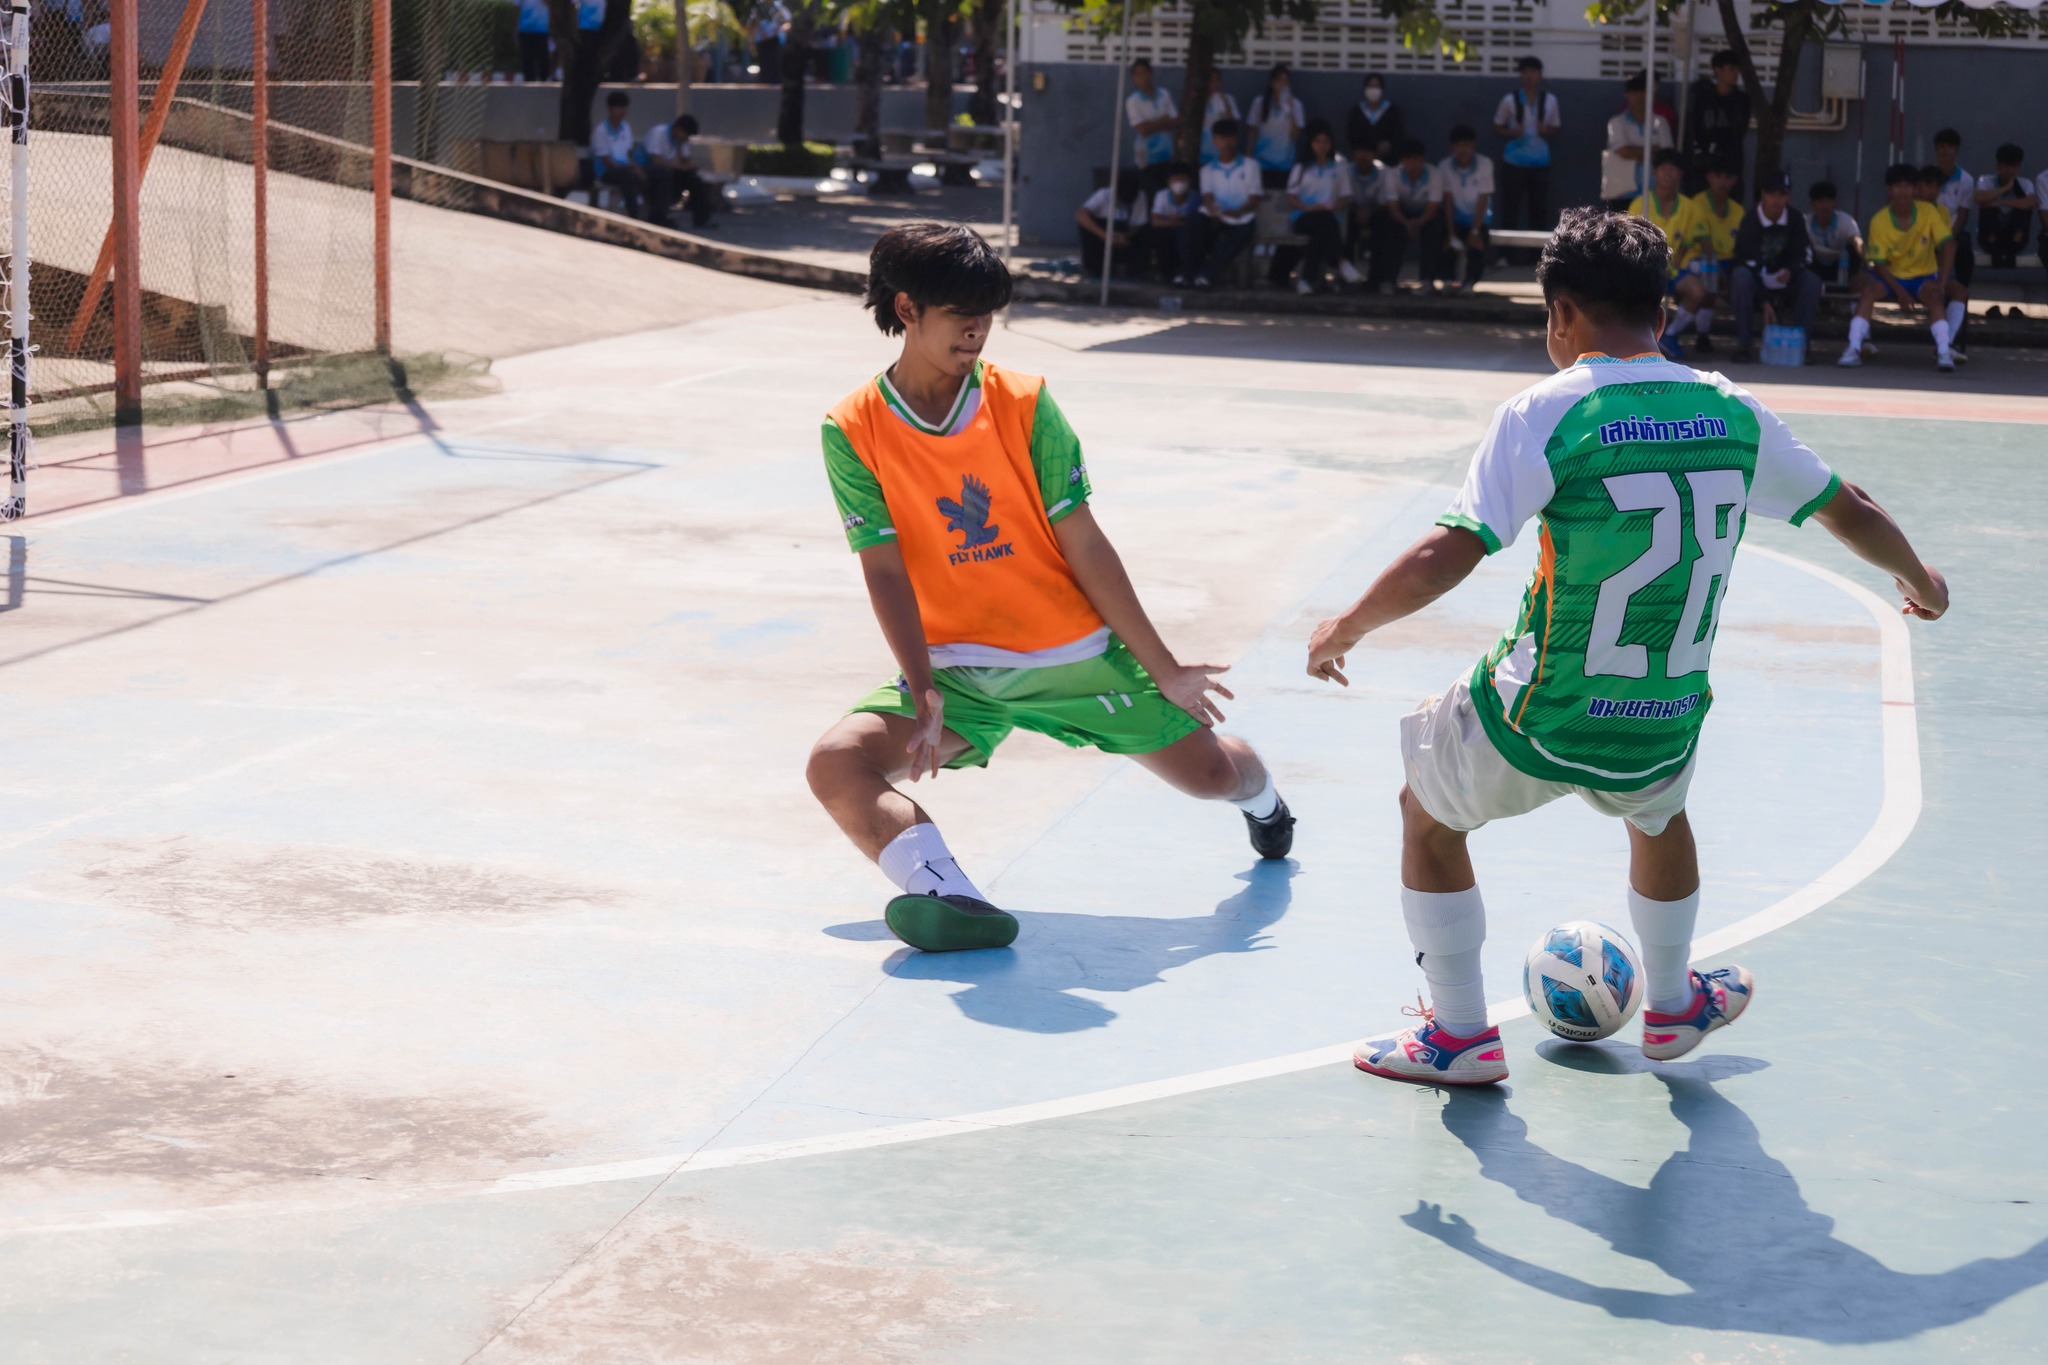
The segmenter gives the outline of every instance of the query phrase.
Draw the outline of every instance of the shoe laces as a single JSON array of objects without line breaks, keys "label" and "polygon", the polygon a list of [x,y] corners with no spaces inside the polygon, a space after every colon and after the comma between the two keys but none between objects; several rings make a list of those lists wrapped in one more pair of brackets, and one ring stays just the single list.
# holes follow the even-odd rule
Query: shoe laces
[{"label": "shoe laces", "polygon": [[1724,983],[1731,978],[1731,971],[1727,967],[1703,973],[1695,972],[1695,976],[1699,979],[1701,992],[1704,997],[1706,1010],[1710,1018],[1725,1017],[1725,1012],[1720,1003],[1714,988],[1715,983]]},{"label": "shoe laces", "polygon": [[1423,1029],[1436,1027],[1432,1009],[1418,992],[1415,1006],[1403,1006],[1401,1012],[1403,1016],[1421,1019]]}]

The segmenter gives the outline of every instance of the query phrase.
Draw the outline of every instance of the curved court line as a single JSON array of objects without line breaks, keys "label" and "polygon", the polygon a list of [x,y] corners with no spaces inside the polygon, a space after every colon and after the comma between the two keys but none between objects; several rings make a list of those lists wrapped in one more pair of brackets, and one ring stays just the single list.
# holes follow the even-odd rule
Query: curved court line
[{"label": "curved court line", "polygon": [[[1058,1099],[942,1119],[925,1120],[834,1135],[699,1152],[680,1159],[670,1155],[519,1174],[486,1181],[424,1183],[353,1199],[239,1203],[200,1208],[118,1212],[81,1220],[22,1227],[0,1226],[0,1234],[99,1230],[154,1226],[240,1217],[328,1211],[434,1198],[510,1194],[626,1180],[657,1178],[946,1137],[1092,1113],[1306,1070],[1349,1060],[1353,1044],[1348,1041],[1289,1055]],[[1694,959],[1711,957],[1803,918],[1859,884],[1898,851],[1917,822],[1923,804],[1909,632],[1904,617],[1882,598],[1839,574],[1795,556],[1757,546],[1745,550],[1801,570],[1845,593],[1866,608],[1879,628],[1883,801],[1874,823],[1850,852],[1818,878],[1760,911],[1694,941]],[[1520,996],[1490,1006],[1489,1021],[1499,1023],[1530,1012]]]}]

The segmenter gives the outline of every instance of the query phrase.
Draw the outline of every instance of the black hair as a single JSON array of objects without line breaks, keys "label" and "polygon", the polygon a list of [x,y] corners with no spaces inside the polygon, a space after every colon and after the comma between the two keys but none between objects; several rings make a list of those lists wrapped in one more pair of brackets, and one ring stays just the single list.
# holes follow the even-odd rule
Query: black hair
[{"label": "black hair", "polygon": [[1310,146],[1318,135],[1332,137],[1333,157],[1335,153],[1333,127],[1327,119],[1318,117],[1310,120],[1305,126],[1301,135],[1303,147]]},{"label": "black hair", "polygon": [[1639,70],[1627,78],[1624,84],[1624,92],[1647,91],[1647,77],[1645,72]]},{"label": "black hair", "polygon": [[1670,148],[1657,149],[1652,158],[1651,165],[1652,171],[1667,164],[1684,165],[1684,159],[1678,152]]},{"label": "black hair", "polygon": [[1283,74],[1289,77],[1291,91],[1291,68],[1286,62],[1277,62],[1270,68],[1261,92],[1261,98],[1267,97],[1272,94],[1275,78]]},{"label": "black hair", "polygon": [[700,130],[700,124],[693,114],[684,113],[677,116],[672,123],[672,128],[680,130],[685,137],[696,137]]},{"label": "black hair", "polygon": [[1918,168],[1917,179],[1920,183],[1929,183],[1940,184],[1943,179],[1943,175],[1938,165],[1930,164]]},{"label": "black hair", "polygon": [[1596,322],[1655,326],[1661,315],[1666,290],[1669,247],[1662,231],[1646,220],[1596,207],[1566,208],[1540,259],[1536,274],[1547,305],[1560,296],[1567,297]]},{"label": "black hair", "polygon": [[2012,143],[1999,145],[1994,154],[1995,163],[2002,165],[2018,165],[2024,162],[2025,155],[2021,147]]},{"label": "black hair", "polygon": [[1824,180],[1814,183],[1809,189],[1809,200],[1821,199],[1830,200],[1839,200],[1839,194],[1838,187],[1831,181]]},{"label": "black hair", "polygon": [[1723,49],[1714,53],[1710,61],[1710,70],[1725,67],[1739,67],[1739,61],[1733,50]]},{"label": "black hair", "polygon": [[1951,126],[1937,131],[1932,141],[1937,147],[1945,145],[1960,148],[1962,141],[1960,133]]},{"label": "black hair", "polygon": [[1241,136],[1242,128],[1238,120],[1230,118],[1224,118],[1216,121],[1211,127],[1211,134],[1212,138],[1227,136],[1237,138]]},{"label": "black hair", "polygon": [[1541,59],[1533,55],[1527,55],[1519,59],[1516,68],[1517,72],[1533,69],[1539,71],[1545,69]]},{"label": "black hair", "polygon": [[630,98],[624,91],[614,91],[607,94],[606,108],[625,107],[630,106]]},{"label": "black hair", "polygon": [[1448,143],[1455,144],[1461,142],[1477,142],[1476,131],[1469,125],[1461,124],[1453,127],[1450,131],[1448,137]]},{"label": "black hair", "polygon": [[1361,84],[1361,89],[1366,85],[1378,82],[1384,90],[1387,83],[1384,74],[1380,72],[1369,72],[1364,77]]},{"label": "black hair", "polygon": [[1739,178],[1740,174],[1734,159],[1724,154],[1715,154],[1705,158],[1702,168],[1702,174],[1723,174]]},{"label": "black hair", "polygon": [[1884,175],[1884,183],[1887,188],[1897,184],[1917,184],[1918,176],[1918,168],[1908,163],[1895,163],[1888,167]]},{"label": "black hair", "polygon": [[1113,196],[1118,203],[1128,206],[1138,199],[1142,191],[1142,184],[1138,175],[1132,173],[1119,175],[1113,187]]},{"label": "black hair", "polygon": [[1195,177],[1194,169],[1187,163],[1182,161],[1174,161],[1167,166],[1165,174],[1168,179],[1178,176],[1186,178],[1192,181]]},{"label": "black hair", "polygon": [[1007,265],[984,238],[961,224],[924,221],[902,224],[883,233],[872,248],[863,304],[873,313],[876,325],[887,336],[905,331],[894,304],[898,292],[907,295],[919,311],[939,306],[969,317],[989,314],[1009,304],[1013,285]]},{"label": "black hair", "polygon": [[1130,70],[1134,73],[1141,68],[1148,70],[1152,69],[1152,64],[1148,58],[1142,56],[1137,58],[1131,63]]},{"label": "black hair", "polygon": [[1406,137],[1401,140],[1394,149],[1397,160],[1402,160],[1412,156],[1417,157],[1426,156],[1427,152],[1426,145],[1421,139],[1413,137]]}]

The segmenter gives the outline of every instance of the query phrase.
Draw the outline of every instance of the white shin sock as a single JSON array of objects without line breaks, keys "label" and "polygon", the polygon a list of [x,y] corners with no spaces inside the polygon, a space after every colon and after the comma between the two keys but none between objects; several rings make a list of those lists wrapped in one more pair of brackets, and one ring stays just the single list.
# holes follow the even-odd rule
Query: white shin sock
[{"label": "white shin sock", "polygon": [[1697,316],[1693,309],[1679,307],[1676,311],[1671,333],[1675,336],[1681,336],[1693,322]]},{"label": "white shin sock", "polygon": [[1699,891],[1677,901],[1658,901],[1642,896],[1630,887],[1628,901],[1631,920],[1641,946],[1646,976],[1646,1002],[1649,1008],[1669,1013],[1681,1010],[1691,1003],[1693,992],[1688,966],[1693,932],[1699,906]]},{"label": "white shin sock", "polygon": [[881,850],[877,858],[878,866],[892,882],[909,895],[938,895],[959,894],[985,901],[984,895],[959,868],[937,827],[930,823],[918,823],[901,833]]},{"label": "white shin sock", "polygon": [[1460,892],[1431,893],[1402,888],[1404,921],[1429,987],[1432,1012],[1437,1024],[1455,1037],[1470,1038],[1486,1029],[1486,1007],[1480,959],[1485,935],[1484,903],[1477,886]]},{"label": "white shin sock", "polygon": [[1849,330],[1848,351],[1859,351],[1868,338],[1870,330],[1870,321],[1858,316],[1851,319]]},{"label": "white shin sock", "polygon": [[1950,353],[1951,331],[1949,323],[1945,320],[1935,320],[1931,325],[1931,332],[1939,355],[1946,356]]},{"label": "white shin sock", "polygon": [[1230,803],[1256,820],[1267,820],[1276,812],[1280,800],[1274,779],[1268,770],[1262,789],[1251,797],[1240,800],[1235,800]]},{"label": "white shin sock", "polygon": [[1967,317],[1968,307],[1966,301],[1951,301],[1947,306],[1945,319],[1950,330],[1952,340],[1959,331]]},{"label": "white shin sock", "polygon": [[1696,330],[1699,335],[1707,335],[1710,331],[1714,315],[1714,308],[1710,305],[1698,311],[1696,322]]}]

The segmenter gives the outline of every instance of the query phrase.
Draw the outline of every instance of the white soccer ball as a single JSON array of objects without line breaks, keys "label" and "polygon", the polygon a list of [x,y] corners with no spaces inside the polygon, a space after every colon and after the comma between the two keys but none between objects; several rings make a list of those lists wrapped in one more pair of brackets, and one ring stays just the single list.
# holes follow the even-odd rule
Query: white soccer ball
[{"label": "white soccer ball", "polygon": [[1628,940],[1609,926],[1584,920],[1557,925],[1539,938],[1526,956],[1523,982],[1525,996],[1535,1017],[1559,1037],[1579,1043],[1610,1037],[1632,1018],[1642,1001],[1644,984],[1640,961]]}]

